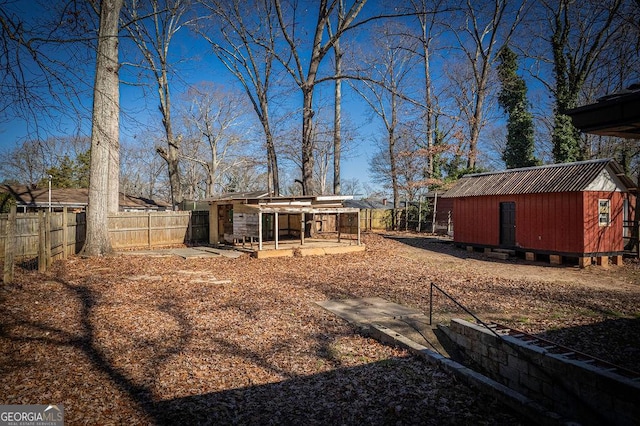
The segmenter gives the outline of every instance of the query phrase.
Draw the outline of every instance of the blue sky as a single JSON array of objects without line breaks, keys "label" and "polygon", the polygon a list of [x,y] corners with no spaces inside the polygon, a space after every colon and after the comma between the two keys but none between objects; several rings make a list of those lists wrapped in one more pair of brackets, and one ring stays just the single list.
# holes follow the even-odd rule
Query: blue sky
[{"label": "blue sky", "polygon": [[[344,82],[343,87],[343,113],[348,123],[358,130],[353,149],[342,158],[342,179],[357,179],[360,183],[374,186],[369,170],[369,160],[378,150],[377,143],[385,135],[380,121],[371,115],[363,101]],[[173,58],[181,60],[176,69],[178,77],[172,80],[172,94],[175,105],[181,93],[186,90],[187,85],[207,81],[226,86],[236,86],[237,82],[209,51],[208,45],[183,27],[171,46]],[[154,87],[141,88],[136,74],[139,70],[124,65],[121,71],[121,105],[123,112],[121,116],[121,144],[132,144],[151,127],[160,129],[157,94]],[[57,116],[50,120],[35,120],[48,134],[63,136],[75,133],[80,129],[83,134],[90,135],[89,116],[91,104],[90,88],[92,83],[94,58],[75,65],[85,74],[85,80],[77,84],[85,91],[80,101],[86,115],[81,120],[72,114],[68,117]],[[33,135],[34,123],[32,119],[27,122],[19,118],[4,119],[0,118],[0,150],[10,149],[17,143]],[[33,4],[27,0],[19,0],[16,4],[21,7],[21,13],[36,23],[41,15],[47,13],[46,9],[35,9],[25,6]],[[330,103],[333,95],[333,82],[326,82],[317,86],[316,101]],[[299,108],[302,96],[289,77],[284,76],[289,93],[291,106]],[[130,61],[133,47],[124,39],[121,43],[120,60],[124,62]],[[436,76],[442,72],[442,57],[435,57],[432,67]],[[364,30],[358,38],[366,44],[372,35]],[[291,120],[294,126],[301,126],[301,116],[296,112]],[[325,59],[323,67],[331,67],[331,52]],[[368,13],[375,13],[375,2],[367,4]],[[500,121],[504,119],[499,112],[496,120]],[[447,39],[442,44],[453,42]],[[309,20],[314,17],[309,13]]]},{"label": "blue sky", "polygon": [[[81,107],[86,114],[81,121],[73,113],[68,117],[61,115],[50,117],[42,115],[38,118],[29,117],[25,119],[18,116],[0,117],[0,150],[7,151],[26,139],[37,137],[72,135],[79,131],[86,135],[90,134],[90,116],[91,100],[90,87],[93,77],[94,58],[92,61],[77,64],[78,69],[82,69],[86,78],[77,85],[85,91],[81,98]],[[226,86],[236,86],[237,82],[209,51],[209,46],[198,37],[194,36],[187,28],[182,28],[171,45],[171,52],[173,57],[180,60],[177,70],[178,77],[173,79],[171,90],[175,105],[180,93],[186,90],[187,85],[207,81]],[[134,137],[140,136],[146,126],[160,127],[157,94],[154,87],[141,88],[136,74],[138,70],[131,67],[124,66],[119,73],[123,82],[120,87],[122,112],[121,117],[121,142],[126,145],[135,143]],[[350,92],[347,84],[343,84],[344,100],[343,109],[345,116],[360,128],[358,141],[353,144],[358,147],[342,158],[342,179],[357,179],[362,183],[369,183],[368,162],[371,150],[367,143],[378,137],[373,135],[377,129],[376,124],[367,124],[370,120],[362,114],[364,107]],[[33,2],[26,0],[11,4],[13,9],[27,21],[36,23],[47,14],[47,9],[31,7]],[[332,96],[333,85],[330,81],[318,86],[317,99],[327,96]],[[120,59],[123,63],[130,59],[128,55],[134,48],[125,41],[121,43]],[[292,103],[300,103],[301,96],[298,89],[291,92]],[[293,121],[301,121],[300,115],[293,115]],[[36,136],[36,127],[40,130]]]}]

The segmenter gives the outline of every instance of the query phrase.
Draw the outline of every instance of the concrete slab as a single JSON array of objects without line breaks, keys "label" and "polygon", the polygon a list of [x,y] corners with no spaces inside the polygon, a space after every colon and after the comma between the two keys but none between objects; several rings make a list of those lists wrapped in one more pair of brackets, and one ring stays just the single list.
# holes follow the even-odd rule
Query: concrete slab
[{"label": "concrete slab", "polygon": [[315,302],[320,306],[362,329],[366,333],[370,334],[376,338],[384,337],[378,331],[382,329],[387,330],[389,335],[395,339],[412,341],[429,349],[443,356],[448,357],[448,353],[434,332],[434,328],[429,323],[429,318],[418,310],[394,303],[378,297],[367,298],[332,300]]},{"label": "concrete slab", "polygon": [[198,247],[190,247],[166,249],[136,250],[134,251],[122,251],[118,254],[128,255],[147,256],[154,256],[158,257],[169,256],[179,256],[185,258],[196,258],[223,257],[236,258],[243,255],[242,253],[235,250],[229,250],[214,248],[212,247],[200,246]]},{"label": "concrete slab", "polygon": [[397,304],[378,297],[371,298],[345,299],[316,302],[317,304],[350,322],[358,324],[363,324],[378,320],[415,315],[422,315],[420,311]]}]

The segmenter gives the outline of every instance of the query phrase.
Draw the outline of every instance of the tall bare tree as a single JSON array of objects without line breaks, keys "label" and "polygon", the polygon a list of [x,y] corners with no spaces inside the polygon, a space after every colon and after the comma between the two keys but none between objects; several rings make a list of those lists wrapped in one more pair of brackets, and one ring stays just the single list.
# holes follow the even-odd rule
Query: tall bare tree
[{"label": "tall bare tree", "polygon": [[[334,72],[335,76],[334,97],[334,124],[333,147],[333,193],[338,196],[341,192],[341,166],[342,144],[342,65],[344,53],[340,43],[339,37],[334,43],[333,47],[334,55]],[[345,18],[344,11],[344,0],[339,0],[337,11],[337,28],[340,28]],[[330,23],[328,23],[328,30],[333,33],[332,28]]]},{"label": "tall bare tree", "polygon": [[[365,5],[366,0],[354,0],[350,7],[345,8],[344,16],[333,33],[325,37],[326,29],[329,18],[338,5],[340,0],[320,0],[318,4],[318,14],[316,24],[312,31],[313,35],[311,47],[308,51],[301,46],[296,39],[295,2],[290,15],[285,14],[281,0],[274,0],[280,30],[289,48],[287,52],[274,52],[274,54],[285,67],[301,91],[303,100],[302,112],[301,165],[303,194],[313,194],[313,172],[314,168],[313,141],[314,94],[316,85],[326,79],[317,77],[320,65],[335,43],[345,32],[352,28],[352,24]],[[303,54],[308,54],[306,61],[303,60]],[[288,16],[292,17],[292,21],[288,21]]]},{"label": "tall bare tree", "polygon": [[470,86],[469,91],[472,95],[472,102],[469,109],[470,113],[468,119],[468,138],[467,169],[475,169],[478,153],[478,144],[482,127],[483,126],[491,73],[495,62],[497,52],[502,45],[509,43],[518,25],[523,17],[523,12],[527,6],[527,2],[521,2],[514,8],[513,3],[506,0],[494,0],[490,2],[476,2],[467,0],[460,27],[452,27],[452,32],[456,38],[466,61],[466,66],[471,70],[471,79],[463,84]]},{"label": "tall bare tree", "polygon": [[211,84],[204,83],[190,88],[185,97],[191,101],[182,113],[186,129],[184,136],[185,142],[191,146],[190,152],[181,153],[184,159],[199,165],[204,171],[204,178],[206,185],[206,197],[213,197],[217,189],[223,188],[223,177],[234,168],[244,168],[248,166],[247,161],[248,141],[250,137],[251,126],[247,119],[247,104],[244,97],[240,94],[218,88]]},{"label": "tall bare tree", "polygon": [[74,162],[90,150],[90,138],[82,135],[73,136],[52,136],[45,139],[29,139],[15,145],[15,147],[0,154],[0,180],[4,179],[29,185],[35,185],[48,175],[46,170],[50,168],[59,168],[62,161],[65,157]]},{"label": "tall bare tree", "polygon": [[89,114],[82,104],[83,98],[91,93],[92,87],[88,68],[79,65],[93,60],[98,21],[98,13],[89,2],[67,0],[51,4],[46,13],[23,13],[30,7],[23,2],[0,0],[0,113],[0,123],[17,119],[23,121],[31,138],[42,139],[59,130],[61,118],[71,118],[76,121],[87,119]]},{"label": "tall bare tree", "polygon": [[[87,227],[85,244],[81,253],[89,257],[111,253],[112,248],[108,232],[108,213],[113,210],[113,189],[117,187],[119,176],[117,172],[119,168],[119,78],[118,39],[120,13],[124,0],[102,0],[100,4],[100,24],[99,29],[94,90],[91,144],[91,165],[89,189],[89,201],[87,211]],[[115,195],[117,201],[118,192]]]},{"label": "tall bare tree", "polygon": [[167,148],[159,146],[156,151],[167,163],[171,192],[171,202],[174,206],[182,201],[182,188],[179,164],[180,140],[174,134],[172,118],[172,107],[170,91],[170,66],[169,51],[172,40],[185,23],[184,17],[188,7],[188,0],[153,0],[140,2],[136,0],[132,0],[125,8],[128,23],[125,27],[142,54],[143,62],[143,68],[152,74],[157,90],[159,102],[159,109],[162,116],[162,122],[166,138]]},{"label": "tall bare tree", "polygon": [[250,2],[239,0],[200,0],[201,4],[210,12],[210,23],[199,25],[199,31],[210,44],[215,54],[238,81],[246,93],[261,124],[264,133],[267,156],[268,182],[269,189],[277,196],[280,192],[279,171],[272,120],[270,112],[271,94],[274,54],[277,35],[275,25],[276,18],[271,0],[254,0]]},{"label": "tall bare tree", "polygon": [[[406,40],[398,29],[390,25],[386,25],[376,32],[380,35],[373,43],[375,48],[370,51],[368,60],[365,60],[369,69],[366,73],[362,71],[362,80],[357,84],[352,85],[383,123],[386,153],[383,157],[388,160],[388,176],[393,194],[394,209],[400,209],[400,186],[398,164],[398,153],[397,145],[401,134],[401,127],[406,117],[401,112],[406,111],[407,87],[412,81],[411,76],[416,63],[416,56],[403,44]],[[393,218],[393,227],[398,225],[397,213]]]},{"label": "tall bare tree", "polygon": [[170,201],[169,187],[168,182],[164,182],[166,174],[166,164],[163,159],[156,154],[151,148],[156,144],[153,137],[159,137],[155,134],[150,134],[143,137],[149,144],[132,143],[121,145],[121,192],[131,195],[157,200]]}]

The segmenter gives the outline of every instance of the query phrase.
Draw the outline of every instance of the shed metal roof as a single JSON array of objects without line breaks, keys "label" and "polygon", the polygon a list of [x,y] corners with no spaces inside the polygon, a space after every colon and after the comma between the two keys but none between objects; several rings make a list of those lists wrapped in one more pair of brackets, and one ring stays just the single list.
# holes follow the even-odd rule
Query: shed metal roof
[{"label": "shed metal roof", "polygon": [[473,174],[463,176],[443,197],[448,198],[494,195],[510,195],[536,193],[561,192],[577,192],[584,191],[606,168],[613,175],[629,190],[635,189],[635,185],[623,172],[621,167],[612,159],[599,159],[587,161],[547,165],[543,166],[514,169],[496,172]]}]

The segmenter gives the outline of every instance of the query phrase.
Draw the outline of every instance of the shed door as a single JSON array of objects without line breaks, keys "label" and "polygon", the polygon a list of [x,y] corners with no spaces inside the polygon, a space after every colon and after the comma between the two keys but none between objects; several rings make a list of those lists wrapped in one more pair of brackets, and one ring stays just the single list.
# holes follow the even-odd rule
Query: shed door
[{"label": "shed door", "polygon": [[515,246],[515,202],[500,202],[500,246],[511,247]]}]

